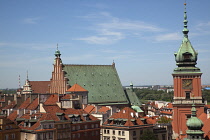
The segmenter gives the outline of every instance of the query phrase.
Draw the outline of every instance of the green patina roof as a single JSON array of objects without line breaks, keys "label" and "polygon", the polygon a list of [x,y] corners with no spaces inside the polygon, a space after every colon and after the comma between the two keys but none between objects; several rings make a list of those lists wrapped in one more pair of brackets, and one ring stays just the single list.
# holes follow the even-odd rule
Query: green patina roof
[{"label": "green patina roof", "polygon": [[88,90],[88,103],[105,104],[111,104],[109,103],[117,104],[121,104],[123,103],[128,104],[128,101],[125,94],[116,70],[114,66],[112,65],[64,65],[63,69],[66,73],[65,76],[69,79],[68,83],[71,87],[72,86],[76,83],[78,84],[85,89]]},{"label": "green patina roof", "polygon": [[130,104],[130,105],[135,106],[141,106],[142,104],[136,94],[133,90],[134,89],[127,89],[126,91]]},{"label": "green patina roof", "polygon": [[189,29],[188,31],[187,26],[188,20],[187,22],[186,6],[185,8],[184,15],[184,19],[183,23],[184,23],[183,35],[184,35],[182,43],[177,53],[174,54],[175,56],[176,63],[178,67],[174,71],[174,73],[179,73],[183,71],[194,72],[200,72],[200,69],[194,66],[197,64],[197,57],[198,53],[196,52],[191,44],[190,39],[189,41],[188,35]]},{"label": "green patina roof", "polygon": [[131,108],[135,110],[136,112],[141,113],[145,111],[141,111],[143,110],[138,106],[132,106]]},{"label": "green patina roof", "polygon": [[186,123],[187,126],[189,130],[201,130],[203,126],[203,122],[198,118],[197,117],[196,113],[197,111],[194,104],[192,106],[191,113],[192,111],[191,118],[188,119]]}]

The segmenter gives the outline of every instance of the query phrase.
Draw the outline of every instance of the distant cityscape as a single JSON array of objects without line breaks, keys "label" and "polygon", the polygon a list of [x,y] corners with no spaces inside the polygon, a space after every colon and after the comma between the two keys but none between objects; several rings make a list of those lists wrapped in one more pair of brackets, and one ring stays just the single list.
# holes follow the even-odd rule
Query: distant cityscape
[{"label": "distant cityscape", "polygon": [[[26,73],[25,83],[16,89],[0,89],[0,140],[96,140],[210,140],[210,106],[208,101],[210,98],[210,85],[201,85],[201,79],[202,71],[196,66],[198,53],[193,48],[188,37],[186,4],[185,2],[183,38],[181,46],[175,54],[175,62],[177,66],[173,71],[172,75],[173,79],[173,85],[146,85],[140,86],[134,85],[131,81],[130,85],[122,86],[122,85],[115,66],[115,62],[108,65],[97,65],[65,64],[63,63],[58,44],[55,52],[51,78],[45,81],[34,81],[30,79],[30,74]],[[168,100],[153,100],[154,98],[163,99],[166,95]],[[149,95],[149,99],[145,99]]]}]

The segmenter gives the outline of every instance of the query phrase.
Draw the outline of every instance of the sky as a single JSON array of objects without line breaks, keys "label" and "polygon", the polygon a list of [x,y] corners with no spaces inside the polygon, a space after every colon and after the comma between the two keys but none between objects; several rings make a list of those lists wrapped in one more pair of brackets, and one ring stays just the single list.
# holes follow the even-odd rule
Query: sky
[{"label": "sky", "polygon": [[[116,68],[121,81],[123,85],[129,85],[131,81],[135,86],[140,85],[173,85],[172,71],[177,67],[175,60],[174,53],[178,51],[182,41],[183,17],[184,13],[184,0],[101,0],[0,0],[0,88],[19,88],[19,74],[21,86],[23,85],[28,72],[29,80],[34,81],[49,81],[51,77],[53,69],[54,55],[57,45],[61,53],[61,59],[64,64],[92,64],[111,65],[114,60]],[[187,9],[189,37],[194,49],[198,51],[198,58],[197,65],[203,73],[202,78],[202,84],[210,84],[210,7],[210,0],[187,0]]]}]

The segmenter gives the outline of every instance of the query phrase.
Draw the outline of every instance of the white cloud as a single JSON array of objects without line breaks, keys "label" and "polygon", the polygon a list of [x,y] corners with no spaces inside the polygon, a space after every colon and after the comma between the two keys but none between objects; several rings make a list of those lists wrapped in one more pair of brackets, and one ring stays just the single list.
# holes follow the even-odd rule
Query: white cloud
[{"label": "white cloud", "polygon": [[156,41],[166,41],[177,40],[181,40],[182,39],[182,35],[179,33],[167,33],[169,34],[165,34],[157,35],[155,38]]},{"label": "white cloud", "polygon": [[[77,40],[81,40],[91,44],[111,44],[130,36],[131,35],[135,35],[135,37],[141,33],[141,35],[145,32],[151,32],[149,33],[155,32],[159,32],[163,31],[163,29],[151,24],[146,23],[141,21],[136,21],[120,19],[116,17],[113,17],[110,13],[106,12],[101,12],[97,14],[90,14],[85,16],[79,17],[87,20],[91,20],[93,22],[91,26],[87,29],[94,31],[95,31],[94,35],[91,35],[87,37],[82,37],[74,39]],[[93,21],[94,19],[94,23]]]},{"label": "white cloud", "polygon": [[209,35],[210,33],[210,21],[206,22],[201,22],[195,26],[195,29],[198,31],[195,31],[191,34],[194,36]]},{"label": "white cloud", "polygon": [[88,42],[86,43],[95,44],[111,44],[124,38],[124,36],[121,32],[117,32],[109,31],[105,29],[102,29],[98,34],[98,36],[91,36],[82,38],[78,38],[74,40],[82,40]]},{"label": "white cloud", "polygon": [[90,37],[78,38],[74,40],[80,40],[88,42],[86,43],[95,44],[109,44],[113,41],[109,40],[109,38],[108,37],[104,37],[94,36],[88,36]]},{"label": "white cloud", "polygon": [[33,18],[27,18],[23,19],[23,23],[28,24],[37,24],[39,22],[37,21],[41,19],[39,17],[35,17]]},{"label": "white cloud", "polygon": [[153,25],[148,25],[150,24],[139,21],[125,21],[118,19],[114,19],[113,21],[105,23],[102,23],[98,24],[98,26],[106,29],[124,30],[140,31],[144,31],[143,32],[147,31],[154,32],[160,31],[164,30]]}]

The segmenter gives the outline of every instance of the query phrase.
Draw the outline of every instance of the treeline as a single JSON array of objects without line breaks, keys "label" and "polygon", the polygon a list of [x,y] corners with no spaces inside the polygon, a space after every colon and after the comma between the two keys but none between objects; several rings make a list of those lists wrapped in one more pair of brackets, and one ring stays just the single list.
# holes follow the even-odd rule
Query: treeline
[{"label": "treeline", "polygon": [[15,94],[17,90],[18,89],[0,89],[0,93],[5,94]]},{"label": "treeline", "polygon": [[173,92],[170,92],[168,93],[162,90],[154,90],[147,88],[149,89],[134,89],[134,90],[136,94],[140,100],[160,100],[165,101],[172,102],[173,98]]},{"label": "treeline", "polygon": [[[157,91],[159,90],[154,90],[147,88],[149,89],[134,89],[134,91],[135,91],[137,95],[140,100],[158,100],[172,102],[173,100],[173,92],[168,92],[168,93],[165,91],[161,90]],[[210,103],[210,90],[202,90],[203,99],[206,100],[207,100],[208,103]]]},{"label": "treeline", "polygon": [[205,101],[206,99],[209,105],[210,103],[210,90],[202,90],[202,95]]}]

